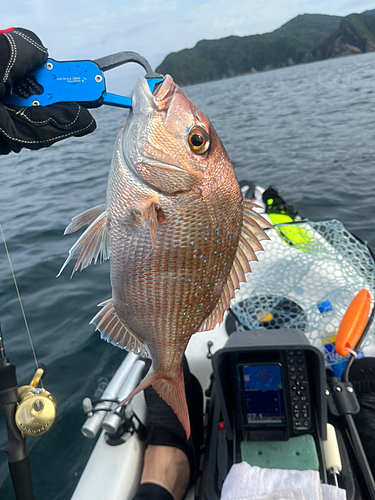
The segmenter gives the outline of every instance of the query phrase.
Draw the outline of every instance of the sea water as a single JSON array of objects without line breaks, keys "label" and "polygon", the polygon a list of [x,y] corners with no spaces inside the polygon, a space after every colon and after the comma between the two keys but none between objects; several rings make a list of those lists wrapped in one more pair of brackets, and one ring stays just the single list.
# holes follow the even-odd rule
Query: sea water
[{"label": "sea water", "polygon": [[[56,275],[76,238],[75,234],[63,237],[63,231],[73,216],[105,201],[106,184],[115,138],[126,119],[127,111],[103,107],[93,112],[99,128],[87,137],[69,139],[39,152],[25,151],[0,158],[0,219],[7,241],[38,359],[48,367],[44,386],[54,394],[58,402],[57,419],[51,431],[41,437],[28,439],[36,497],[51,500],[66,500],[70,498],[94,444],[80,433],[80,428],[85,419],[81,407],[84,396],[98,397],[122,360],[124,352],[101,340],[89,322],[97,311],[96,305],[111,296],[108,262],[88,268],[69,279],[72,265],[56,280]],[[375,177],[375,53],[303,65],[184,88],[186,93],[211,120],[227,150],[239,179],[253,180],[265,187],[275,185],[283,197],[303,215],[313,220],[337,218],[348,228],[375,248],[375,220],[374,199]],[[16,366],[20,385],[30,382],[35,366],[3,245],[0,244],[0,316],[7,355]],[[10,500],[13,496],[5,455],[0,453],[0,498]],[[0,411],[0,445],[6,441],[5,419]]]}]

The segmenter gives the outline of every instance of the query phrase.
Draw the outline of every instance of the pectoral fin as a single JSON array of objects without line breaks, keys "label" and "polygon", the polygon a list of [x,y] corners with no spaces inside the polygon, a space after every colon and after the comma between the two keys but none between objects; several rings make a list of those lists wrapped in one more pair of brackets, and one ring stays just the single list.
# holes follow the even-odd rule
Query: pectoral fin
[{"label": "pectoral fin", "polygon": [[271,224],[259,214],[253,210],[253,204],[250,200],[244,199],[243,224],[237,251],[228,280],[225,286],[222,294],[215,308],[211,314],[204,322],[200,328],[200,331],[205,331],[213,329],[216,325],[222,323],[224,314],[229,307],[231,299],[235,297],[235,290],[240,288],[240,282],[246,282],[245,273],[251,273],[249,262],[258,260],[254,251],[264,250],[259,240],[270,240],[269,236],[262,230],[268,228],[272,228]]},{"label": "pectoral fin", "polygon": [[151,249],[147,257],[151,254],[155,246],[157,234],[157,230],[160,224],[167,220],[160,206],[157,202],[153,201],[146,206],[136,208],[133,213],[137,224],[142,224],[146,221],[148,221],[150,234],[151,238]]},{"label": "pectoral fin", "polygon": [[[104,211],[93,221],[69,251],[69,255],[57,276],[59,276],[77,251],[82,247],[80,254],[75,265],[71,277],[74,273],[81,265],[81,270],[91,264],[93,259],[95,265],[98,259],[100,262],[108,259],[110,254],[109,247],[109,226],[108,215],[106,211]],[[77,219],[73,225],[74,230],[71,228],[68,232],[74,231],[86,223],[82,220],[88,220],[94,216],[97,212],[99,207],[95,207],[92,213],[88,215],[88,211],[76,217],[81,217],[81,220]],[[72,224],[70,224],[66,231],[67,231]]]}]

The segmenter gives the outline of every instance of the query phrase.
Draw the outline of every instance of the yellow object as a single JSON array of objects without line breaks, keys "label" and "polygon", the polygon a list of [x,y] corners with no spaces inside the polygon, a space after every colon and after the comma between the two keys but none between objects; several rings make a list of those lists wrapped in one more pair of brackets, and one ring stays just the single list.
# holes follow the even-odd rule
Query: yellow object
[{"label": "yellow object", "polygon": [[275,226],[275,229],[278,233],[281,238],[287,243],[295,246],[299,250],[306,252],[310,250],[315,241],[311,231],[305,228],[303,223],[299,224],[293,224],[291,225],[286,223],[293,221],[289,216],[280,214],[269,214],[271,221]]},{"label": "yellow object", "polygon": [[290,222],[294,221],[293,220],[290,216],[284,214],[276,213],[269,213],[268,215],[273,225],[274,224],[282,224]]},{"label": "yellow object", "polygon": [[36,388],[44,373],[44,371],[42,368],[38,368],[35,373],[33,378],[30,384],[31,387]]},{"label": "yellow object", "polygon": [[332,344],[336,342],[336,335],[334,335],[334,336],[322,338],[321,341],[322,345],[327,345]]},{"label": "yellow object", "polygon": [[16,410],[15,421],[18,428],[23,434],[30,435],[40,435],[46,432],[51,426],[55,420],[57,404],[54,396],[43,388],[36,388],[44,372],[42,368],[38,368],[35,373],[32,380],[29,385],[22,386],[17,390],[21,400]]},{"label": "yellow object", "polygon": [[273,318],[273,314],[267,311],[262,311],[258,313],[257,314],[257,318],[259,322],[268,322],[272,320]]}]

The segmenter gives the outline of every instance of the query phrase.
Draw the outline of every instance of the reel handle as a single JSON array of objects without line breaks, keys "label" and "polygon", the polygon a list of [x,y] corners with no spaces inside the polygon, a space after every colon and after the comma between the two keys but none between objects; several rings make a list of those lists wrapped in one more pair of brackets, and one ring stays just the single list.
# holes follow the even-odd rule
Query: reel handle
[{"label": "reel handle", "polygon": [[15,421],[18,428],[22,433],[31,436],[40,435],[46,432],[51,426],[55,420],[57,404],[55,399],[51,393],[42,388],[37,387],[44,373],[43,368],[39,367],[36,371],[29,385],[22,386],[18,390],[18,394],[20,398],[20,402],[17,408],[15,416]]}]

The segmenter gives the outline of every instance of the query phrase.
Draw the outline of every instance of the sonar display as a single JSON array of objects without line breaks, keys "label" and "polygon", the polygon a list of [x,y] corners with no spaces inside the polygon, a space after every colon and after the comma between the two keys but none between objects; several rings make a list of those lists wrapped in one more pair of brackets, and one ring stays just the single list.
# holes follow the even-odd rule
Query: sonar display
[{"label": "sonar display", "polygon": [[246,416],[247,424],[285,424],[285,418],[284,401],[281,374],[281,368],[279,364],[266,364],[262,365],[250,365],[241,367],[243,376],[243,387],[246,404]]}]

